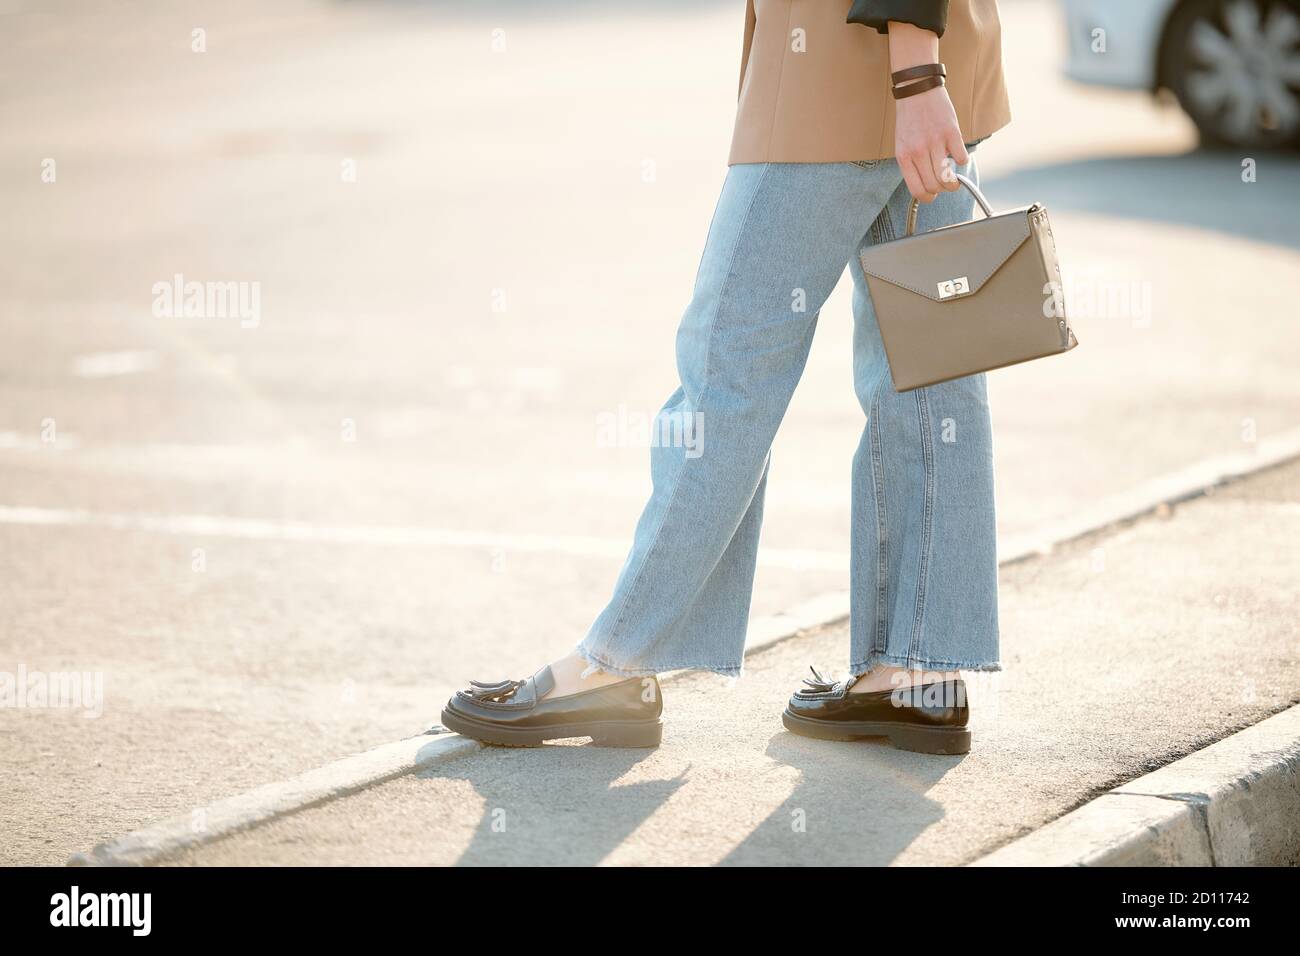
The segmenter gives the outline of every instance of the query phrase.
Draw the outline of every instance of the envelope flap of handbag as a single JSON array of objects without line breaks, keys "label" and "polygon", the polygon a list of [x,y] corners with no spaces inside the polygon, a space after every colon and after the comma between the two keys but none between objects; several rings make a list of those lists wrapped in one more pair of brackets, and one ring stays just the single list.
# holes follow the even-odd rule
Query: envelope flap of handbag
[{"label": "envelope flap of handbag", "polygon": [[868,247],[861,252],[860,261],[867,276],[886,281],[938,302],[954,300],[975,293],[1024,244],[1031,234],[1030,206],[989,217],[949,226]]}]

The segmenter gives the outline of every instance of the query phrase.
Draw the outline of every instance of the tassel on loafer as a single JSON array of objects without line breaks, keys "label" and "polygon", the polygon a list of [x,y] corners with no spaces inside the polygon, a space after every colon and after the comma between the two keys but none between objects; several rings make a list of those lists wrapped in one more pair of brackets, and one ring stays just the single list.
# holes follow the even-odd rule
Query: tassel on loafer
[{"label": "tassel on loafer", "polygon": [[635,678],[557,698],[544,698],[555,685],[549,665],[525,680],[506,680],[487,683],[471,681],[468,689],[456,692],[441,713],[441,723],[452,731],[488,744],[525,747],[539,746],[547,741],[588,736],[594,745],[617,747],[657,747],[662,739],[662,701],[657,677]]},{"label": "tassel on loafer", "polygon": [[794,694],[782,716],[784,726],[791,732],[820,739],[847,740],[884,736],[898,749],[933,754],[964,754],[970,750],[969,710],[964,681],[957,679],[883,691],[852,694],[848,692],[858,678],[853,676],[841,681],[828,681],[811,667],[813,677],[804,681],[807,686]]}]

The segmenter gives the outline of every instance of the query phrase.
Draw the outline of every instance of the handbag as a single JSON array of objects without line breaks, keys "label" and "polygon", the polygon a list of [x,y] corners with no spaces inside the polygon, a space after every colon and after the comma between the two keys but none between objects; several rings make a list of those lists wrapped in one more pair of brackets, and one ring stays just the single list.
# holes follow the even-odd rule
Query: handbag
[{"label": "handbag", "polygon": [[973,181],[958,173],[957,180],[973,194],[986,217],[914,234],[919,203],[912,199],[904,238],[865,247],[860,256],[896,390],[904,391],[1072,350],[1078,343],[1065,314],[1059,263],[1045,207],[1039,203],[996,214]]}]

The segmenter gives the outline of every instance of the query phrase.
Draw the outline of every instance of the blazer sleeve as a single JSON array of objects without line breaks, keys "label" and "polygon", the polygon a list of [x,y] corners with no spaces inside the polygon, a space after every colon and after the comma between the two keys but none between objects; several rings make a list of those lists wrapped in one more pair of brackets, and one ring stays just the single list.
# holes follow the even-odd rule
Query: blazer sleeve
[{"label": "blazer sleeve", "polygon": [[945,30],[948,10],[948,0],[854,0],[846,21],[872,27],[881,33],[887,33],[889,20],[910,23],[942,36]]},{"label": "blazer sleeve", "polygon": [[753,0],[748,0],[747,4],[739,83],[738,98],[743,91],[746,71],[751,50],[756,21],[756,15]]}]

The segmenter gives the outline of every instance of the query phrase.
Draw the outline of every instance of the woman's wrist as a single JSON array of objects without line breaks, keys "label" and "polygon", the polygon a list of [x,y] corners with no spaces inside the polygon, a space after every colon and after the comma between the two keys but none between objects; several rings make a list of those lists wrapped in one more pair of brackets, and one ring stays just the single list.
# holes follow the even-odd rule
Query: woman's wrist
[{"label": "woman's wrist", "polygon": [[938,62],[938,36],[935,32],[918,27],[913,24],[899,21],[889,21],[888,33],[890,68],[892,72],[919,65]]}]

